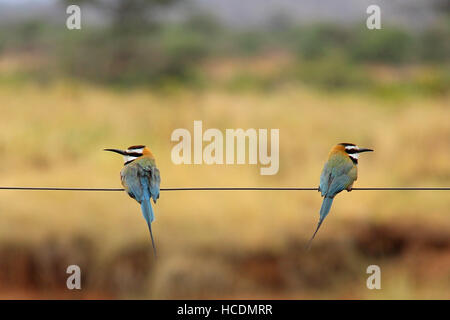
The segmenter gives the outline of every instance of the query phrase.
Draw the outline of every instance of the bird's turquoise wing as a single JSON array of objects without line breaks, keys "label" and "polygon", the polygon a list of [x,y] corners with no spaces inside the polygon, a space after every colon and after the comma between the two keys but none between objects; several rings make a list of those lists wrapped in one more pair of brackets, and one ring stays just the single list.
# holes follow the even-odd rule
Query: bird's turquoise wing
[{"label": "bird's turquoise wing", "polygon": [[156,166],[152,166],[150,178],[150,192],[154,203],[156,203],[156,201],[159,197],[160,191],[160,181],[161,181],[160,177],[160,173],[158,169]]},{"label": "bird's turquoise wing", "polygon": [[143,191],[140,180],[138,168],[134,165],[127,165],[123,170],[121,174],[122,182],[125,189],[130,196],[140,203],[143,197]]},{"label": "bird's turquoise wing", "polygon": [[321,193],[322,197],[326,195],[328,191],[330,183],[331,183],[332,179],[331,174],[331,170],[327,163],[326,163],[323,169],[321,174],[320,181],[319,189]]},{"label": "bird's turquoise wing", "polygon": [[349,174],[353,167],[352,161],[340,161],[339,159],[335,159],[331,158],[325,165],[321,175],[320,182],[320,190],[323,197],[334,197],[338,193],[347,188],[354,180]]},{"label": "bird's turquoise wing", "polygon": [[142,169],[141,175],[147,179],[148,183],[148,189],[149,187],[150,196],[156,204],[156,200],[159,198],[160,190],[160,173],[158,169],[155,164],[154,160],[146,158],[142,158],[137,162]]},{"label": "bird's turquoise wing", "polygon": [[328,190],[327,194],[329,197],[333,197],[338,193],[344,190],[351,184],[352,180],[349,176],[345,174],[341,174],[333,179]]}]

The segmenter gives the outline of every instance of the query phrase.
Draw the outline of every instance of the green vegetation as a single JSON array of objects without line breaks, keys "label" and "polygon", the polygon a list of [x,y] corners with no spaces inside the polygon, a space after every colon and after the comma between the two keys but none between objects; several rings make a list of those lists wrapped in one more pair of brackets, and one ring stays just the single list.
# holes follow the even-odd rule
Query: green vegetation
[{"label": "green vegetation", "polygon": [[[195,15],[182,21],[166,23],[153,21],[145,23],[122,17],[108,26],[84,26],[81,32],[35,22],[0,30],[0,54],[8,56],[35,55],[33,62],[20,67],[20,73],[29,79],[48,80],[65,77],[99,83],[120,85],[159,86],[167,83],[192,86],[219,85],[235,89],[265,89],[289,82],[298,82],[327,89],[345,89],[366,90],[373,93],[383,92],[386,81],[391,88],[395,88],[400,95],[406,91],[430,94],[442,94],[447,92],[449,82],[450,24],[438,24],[430,29],[415,33],[397,28],[386,27],[381,30],[371,31],[360,25],[349,27],[325,24],[302,26],[274,23],[269,26],[245,30],[234,30],[226,28],[209,16]],[[257,70],[233,69],[234,63],[230,61],[230,69],[236,72],[225,82],[219,81],[203,67],[213,65],[225,57],[239,59],[243,57],[257,60],[263,56],[269,61],[281,55],[289,59],[286,66],[263,76]],[[425,90],[420,90],[424,81],[428,82]],[[132,20],[129,25],[117,22]],[[416,72],[424,69],[424,73]]]}]

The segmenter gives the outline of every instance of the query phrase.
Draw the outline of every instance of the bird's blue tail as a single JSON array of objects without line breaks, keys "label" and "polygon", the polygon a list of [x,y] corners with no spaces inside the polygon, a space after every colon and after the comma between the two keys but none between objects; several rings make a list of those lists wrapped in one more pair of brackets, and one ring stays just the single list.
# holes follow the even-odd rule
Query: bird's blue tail
[{"label": "bird's blue tail", "polygon": [[149,198],[145,197],[144,198],[141,203],[141,207],[143,215],[148,224],[151,224],[154,220],[154,213],[152,207],[150,203]]},{"label": "bird's blue tail", "polygon": [[156,257],[156,249],[153,237],[151,226],[151,224],[154,220],[154,213],[151,205],[149,200],[150,200],[148,196],[144,196],[144,198],[141,202],[141,207],[143,215],[147,223],[151,237],[152,245],[155,257]]},{"label": "bird's blue tail", "polygon": [[325,197],[322,204],[320,211],[320,220],[322,220],[323,221],[328,214],[330,210],[334,198]]},{"label": "bird's blue tail", "polygon": [[325,218],[328,214],[331,208],[332,203],[334,198],[326,197],[325,197],[322,203],[322,205],[320,211],[320,215],[318,224],[316,229],[313,235],[309,241],[306,248],[307,248],[308,251],[314,238],[319,229]]},{"label": "bird's blue tail", "polygon": [[152,207],[150,203],[151,194],[149,189],[148,180],[143,177],[141,177],[142,192],[141,207],[144,217],[148,224],[149,224],[154,221],[154,215]]}]

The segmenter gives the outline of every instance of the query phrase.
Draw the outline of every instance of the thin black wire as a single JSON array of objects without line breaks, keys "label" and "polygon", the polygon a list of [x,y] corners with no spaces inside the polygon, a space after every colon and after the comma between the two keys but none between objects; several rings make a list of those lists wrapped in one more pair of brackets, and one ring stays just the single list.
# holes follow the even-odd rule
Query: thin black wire
[{"label": "thin black wire", "polygon": [[[318,191],[318,188],[285,187],[187,187],[183,188],[161,188],[160,191]],[[32,191],[124,191],[124,188],[76,188],[54,187],[0,187],[0,190],[9,190]],[[401,190],[406,191],[446,191],[450,190],[450,187],[365,187],[361,188],[354,188],[351,190],[364,191],[397,191]]]}]

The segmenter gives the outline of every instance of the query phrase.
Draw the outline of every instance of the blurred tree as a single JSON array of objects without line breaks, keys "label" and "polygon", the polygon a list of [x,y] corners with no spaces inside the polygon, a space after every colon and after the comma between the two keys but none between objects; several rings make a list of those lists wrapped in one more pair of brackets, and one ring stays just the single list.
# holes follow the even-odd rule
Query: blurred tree
[{"label": "blurred tree", "polygon": [[281,34],[288,32],[293,26],[295,24],[292,17],[287,14],[288,13],[282,12],[277,12],[273,14],[272,14],[267,23],[268,30],[271,31]]},{"label": "blurred tree", "polygon": [[315,25],[298,29],[297,34],[296,46],[295,50],[304,58],[309,59],[315,59],[320,58],[326,55],[329,55],[330,51],[337,51],[345,49],[345,46],[349,43],[350,37],[349,31],[342,27],[338,27],[334,25],[322,24],[319,25]]},{"label": "blurred tree", "polygon": [[86,5],[100,9],[102,14],[106,15],[111,24],[111,25],[115,32],[118,32],[118,35],[143,31],[151,27],[157,26],[157,19],[155,13],[162,9],[162,8],[173,4],[180,1],[178,0],[64,0],[66,5],[72,4],[81,5],[79,6]]},{"label": "blurred tree", "polygon": [[[66,63],[75,74],[90,78],[124,83],[133,80],[148,78],[152,78],[158,71],[159,66],[154,65],[162,54],[155,52],[155,46],[151,47],[143,43],[143,38],[149,39],[159,27],[162,21],[156,16],[162,9],[179,1],[180,0],[65,0],[65,5],[74,4],[94,8],[104,17],[108,24],[106,32],[97,33],[82,41],[86,41],[74,50],[80,50],[80,54],[69,54],[69,59]],[[153,63],[147,60],[152,56],[156,59]]]},{"label": "blurred tree", "polygon": [[400,63],[407,62],[414,55],[413,48],[414,45],[412,37],[405,31],[391,28],[376,31],[366,30],[361,31],[355,38],[350,49],[350,53],[353,58],[360,61],[391,63]]},{"label": "blurred tree", "polygon": [[450,37],[450,28],[433,28],[425,31],[420,37],[420,41],[418,51],[419,57],[425,61],[436,62],[449,61],[450,57],[450,44],[448,40]]},{"label": "blurred tree", "polygon": [[187,21],[186,19],[185,25],[188,29],[194,32],[207,35],[216,36],[222,31],[222,25],[218,21],[217,17],[213,16],[209,14],[205,14],[199,13],[201,14],[195,14],[191,16],[188,16]]},{"label": "blurred tree", "polygon": [[432,0],[432,4],[431,4],[436,10],[444,13],[448,15],[450,14],[450,1],[446,0]]}]

